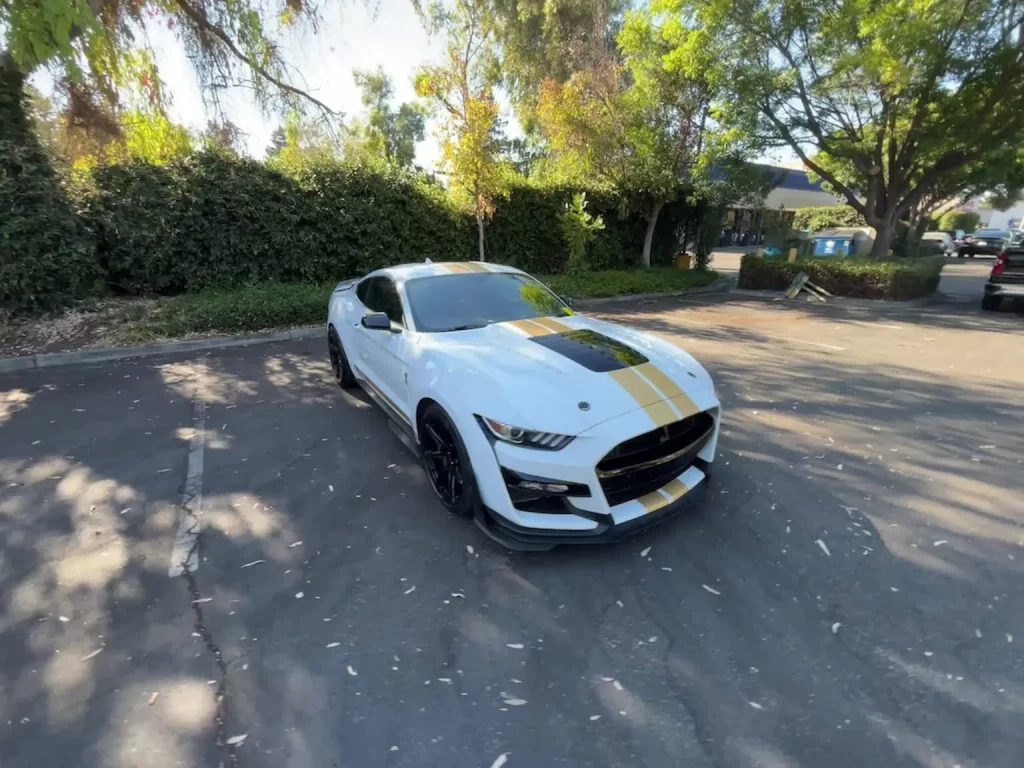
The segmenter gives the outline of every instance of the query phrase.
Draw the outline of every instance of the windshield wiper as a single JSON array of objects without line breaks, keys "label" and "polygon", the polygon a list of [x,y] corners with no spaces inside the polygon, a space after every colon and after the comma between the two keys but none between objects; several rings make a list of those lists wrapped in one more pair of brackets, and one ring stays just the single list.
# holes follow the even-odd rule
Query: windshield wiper
[{"label": "windshield wiper", "polygon": [[450,332],[477,329],[485,327],[490,323],[484,323],[482,324],[469,324],[463,325],[442,329],[437,332]]}]

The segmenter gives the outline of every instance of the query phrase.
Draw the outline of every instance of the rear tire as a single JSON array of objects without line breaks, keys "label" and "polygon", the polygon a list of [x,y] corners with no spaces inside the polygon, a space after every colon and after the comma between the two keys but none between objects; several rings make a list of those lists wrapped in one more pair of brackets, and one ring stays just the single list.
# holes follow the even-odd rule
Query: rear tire
[{"label": "rear tire", "polygon": [[357,382],[349,364],[339,337],[335,328],[330,327],[328,337],[329,354],[333,375],[338,385],[343,389],[351,389],[357,387]]},{"label": "rear tire", "polygon": [[997,311],[1001,305],[1002,297],[997,295],[985,295],[982,300],[982,309],[988,311]]},{"label": "rear tire", "polygon": [[[468,452],[454,423],[442,407],[434,402],[425,408],[419,422],[419,437],[423,452],[424,467],[433,490],[443,505],[453,514],[464,517],[473,517],[482,506],[482,501]],[[452,466],[459,477],[456,483],[451,483]]]}]

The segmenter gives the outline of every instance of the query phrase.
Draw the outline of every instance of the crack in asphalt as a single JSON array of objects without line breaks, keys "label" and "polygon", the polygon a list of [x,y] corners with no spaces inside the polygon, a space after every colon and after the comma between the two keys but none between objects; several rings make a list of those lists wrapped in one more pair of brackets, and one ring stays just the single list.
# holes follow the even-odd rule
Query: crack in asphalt
[{"label": "crack in asphalt", "polygon": [[[229,764],[234,768],[241,768],[242,762],[235,745],[227,744],[225,717],[228,693],[228,670],[219,646],[215,643],[209,630],[206,626],[202,609],[202,594],[193,571],[185,568],[182,575],[187,585],[193,611],[195,615],[194,628],[201,637],[208,651],[213,655],[218,671],[217,686],[215,692],[214,722],[218,751],[227,753]],[[193,547],[194,550],[198,550],[198,537]],[[194,553],[190,552],[189,557]]]}]

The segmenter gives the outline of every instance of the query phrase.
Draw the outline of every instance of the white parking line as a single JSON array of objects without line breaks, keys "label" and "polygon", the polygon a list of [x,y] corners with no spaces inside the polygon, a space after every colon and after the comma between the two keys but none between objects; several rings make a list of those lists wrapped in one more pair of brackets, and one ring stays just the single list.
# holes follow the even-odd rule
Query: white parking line
[{"label": "white parking line", "polygon": [[171,556],[168,574],[171,578],[183,575],[186,571],[192,572],[198,569],[198,551],[197,542],[202,520],[202,480],[204,460],[206,403],[203,394],[202,386],[206,371],[205,358],[197,363],[196,388],[193,403],[193,426],[188,455],[186,479],[181,506],[181,516]]}]

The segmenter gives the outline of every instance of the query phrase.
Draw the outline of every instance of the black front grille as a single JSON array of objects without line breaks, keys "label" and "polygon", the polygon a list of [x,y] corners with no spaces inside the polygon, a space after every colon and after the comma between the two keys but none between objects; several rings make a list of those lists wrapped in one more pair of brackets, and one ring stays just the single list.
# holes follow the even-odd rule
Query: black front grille
[{"label": "black front grille", "polygon": [[712,435],[714,428],[714,419],[710,412],[702,412],[630,439],[620,444],[606,455],[597,466],[597,473],[608,504],[613,506],[657,490],[688,468]]}]

